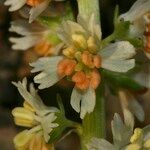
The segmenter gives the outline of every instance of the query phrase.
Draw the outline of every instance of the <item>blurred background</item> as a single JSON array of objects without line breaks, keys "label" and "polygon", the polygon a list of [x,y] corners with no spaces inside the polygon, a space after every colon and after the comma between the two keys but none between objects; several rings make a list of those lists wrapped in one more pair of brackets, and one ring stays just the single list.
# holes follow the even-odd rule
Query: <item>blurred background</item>
[{"label": "blurred background", "polygon": [[[11,50],[11,44],[8,39],[12,33],[9,33],[8,29],[10,25],[11,20],[14,20],[21,17],[17,11],[12,13],[8,12],[8,7],[5,7],[3,4],[4,1],[0,0],[0,150],[13,150],[13,138],[17,133],[21,129],[14,125],[12,116],[11,115],[11,111],[14,107],[22,105],[23,100],[20,96],[17,90],[11,83],[11,81],[16,81],[20,80],[25,76],[27,76],[28,80],[32,82],[33,76],[30,75],[30,68],[28,64],[37,58],[36,54],[32,50],[22,51]],[[81,122],[77,115],[71,108],[70,103],[69,105],[71,91],[72,89],[72,84],[68,82],[64,81],[60,81],[58,84],[52,87],[45,90],[41,90],[39,93],[47,106],[48,104],[56,106],[56,95],[58,92],[61,96],[65,107],[67,106],[66,110],[66,116],[71,119],[73,116],[75,121]],[[126,12],[132,5],[136,0],[100,0],[101,4],[101,19],[103,34],[103,38],[110,34],[113,30],[113,20],[112,22],[114,10],[116,5],[119,5],[120,9],[120,13]],[[120,107],[119,100],[114,97],[115,96],[108,95],[106,101],[106,108],[107,124],[108,128],[107,137],[111,140],[110,122],[112,119],[114,112],[121,112]],[[79,150],[79,141],[77,135],[71,134],[69,136],[56,146],[56,149],[61,150]],[[150,100],[149,90],[141,95],[137,95],[138,100],[144,108],[146,115],[146,119],[142,124],[136,121],[136,125],[141,127],[150,123],[150,112],[149,108],[150,104]],[[76,0],[71,0],[73,10],[76,10]]]}]

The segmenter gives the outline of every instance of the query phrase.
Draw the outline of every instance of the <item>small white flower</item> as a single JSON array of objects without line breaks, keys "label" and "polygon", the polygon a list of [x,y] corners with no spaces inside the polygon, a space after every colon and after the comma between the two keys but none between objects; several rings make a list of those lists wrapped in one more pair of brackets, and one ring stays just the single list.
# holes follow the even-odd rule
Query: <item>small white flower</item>
[{"label": "small white flower", "polygon": [[120,15],[119,19],[120,18],[122,18],[126,21],[130,21],[131,22],[130,29],[130,36],[135,37],[139,37],[143,39],[144,43],[144,52],[146,56],[150,59],[150,49],[149,38],[150,26],[149,28],[150,22],[150,1],[148,0],[137,0],[132,7],[131,7],[129,11],[124,14]]},{"label": "small white flower", "polygon": [[[44,1],[39,0],[35,0],[31,1],[27,0],[5,0],[5,3],[3,3],[7,6],[10,6],[9,11],[15,11],[21,8],[26,4],[30,6],[31,6],[31,8],[29,14],[30,14],[29,21],[30,23],[36,19],[49,5],[49,3],[53,0],[42,0]],[[54,0],[57,1],[65,1],[63,0]]]},{"label": "small white flower", "polygon": [[130,139],[130,138],[132,134],[134,123],[134,119],[131,113],[126,110],[125,112],[124,110],[124,115],[125,119],[124,124],[120,116],[117,114],[114,115],[114,118],[111,124],[112,131],[113,135],[113,142],[114,144],[109,143],[109,142],[104,139],[92,138],[90,143],[88,145],[87,143],[88,150],[119,150],[123,148],[129,143]]},{"label": "small white flower", "polygon": [[29,127],[31,127],[32,128],[28,131],[32,134],[39,133],[44,137],[46,143],[50,138],[50,133],[54,128],[58,127],[58,124],[53,121],[55,121],[57,117],[56,117],[55,113],[60,111],[58,109],[53,107],[49,107],[45,106],[41,99],[34,88],[33,84],[30,84],[29,93],[27,90],[27,81],[25,78],[22,82],[14,83],[13,83],[18,89],[18,90],[23,98],[25,99],[24,107],[18,107],[14,109],[13,109],[12,113],[14,117],[15,123],[20,126]]},{"label": "small white flower", "polygon": [[[94,110],[95,104],[95,90],[100,82],[100,76],[97,69],[101,67],[112,71],[121,72],[126,72],[134,67],[136,61],[132,58],[135,54],[135,49],[130,43],[126,41],[118,42],[111,44],[104,49],[100,50],[101,35],[101,30],[98,24],[95,23],[94,15],[92,15],[89,21],[85,20],[78,16],[78,23],[73,22],[71,21],[67,21],[63,23],[62,27],[59,31],[59,36],[65,44],[67,48],[63,50],[64,57],[58,56],[50,58],[41,58],[35,62],[30,65],[35,68],[31,72],[42,72],[34,78],[35,82],[40,84],[39,87],[41,89],[50,87],[56,83],[65,76],[69,76],[75,84],[72,94],[71,99],[71,104],[75,111],[80,112],[80,117],[83,119],[86,113],[90,113]],[[96,58],[93,62],[92,58]],[[79,105],[81,101],[81,106]],[[96,62],[95,64],[92,63]],[[61,75],[58,74],[61,73]]]},{"label": "small white flower", "polygon": [[15,32],[18,34],[22,35],[22,37],[11,37],[10,40],[13,43],[12,48],[16,50],[26,50],[30,48],[34,48],[32,49],[40,56],[48,55],[49,54],[53,55],[57,55],[63,45],[61,43],[57,45],[53,44],[53,42],[49,40],[48,41],[49,36],[54,36],[55,34],[56,33],[48,28],[48,27],[40,25],[41,24],[36,23],[28,24],[28,22],[24,20],[16,20],[18,21],[13,21],[11,24],[11,26],[8,31]]}]

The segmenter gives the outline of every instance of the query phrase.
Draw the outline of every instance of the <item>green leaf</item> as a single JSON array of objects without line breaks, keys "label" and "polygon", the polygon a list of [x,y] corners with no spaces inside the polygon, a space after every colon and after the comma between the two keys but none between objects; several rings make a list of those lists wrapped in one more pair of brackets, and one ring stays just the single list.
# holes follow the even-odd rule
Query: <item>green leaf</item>
[{"label": "green leaf", "polygon": [[106,70],[102,70],[102,72],[100,73],[102,73],[104,77],[106,82],[110,87],[111,88],[115,90],[117,90],[121,88],[124,88],[135,91],[139,91],[144,89],[144,87],[142,86],[133,79],[127,74],[119,73]]},{"label": "green leaf", "polygon": [[[61,114],[63,113],[56,113],[57,119],[54,121],[60,125],[54,129],[53,130],[50,134],[50,139],[48,143],[54,143],[60,139],[61,139],[62,135],[63,137],[65,132],[66,135],[70,130],[72,130],[73,126],[71,121],[67,120],[64,116],[64,115]],[[67,130],[67,133],[66,132]]]},{"label": "green leaf", "polygon": [[65,115],[65,110],[63,105],[62,100],[59,94],[57,96],[57,100],[59,108],[62,114]]}]

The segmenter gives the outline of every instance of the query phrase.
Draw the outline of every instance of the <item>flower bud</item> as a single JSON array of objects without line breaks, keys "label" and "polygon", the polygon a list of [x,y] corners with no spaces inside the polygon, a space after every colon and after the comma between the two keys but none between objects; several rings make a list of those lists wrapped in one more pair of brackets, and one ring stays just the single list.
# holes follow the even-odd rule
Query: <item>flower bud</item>
[{"label": "flower bud", "polygon": [[13,109],[12,114],[14,116],[14,120],[17,125],[27,127],[32,127],[37,124],[37,123],[34,118],[34,113],[31,111],[27,109],[20,107],[16,107],[18,108]]},{"label": "flower bud", "polygon": [[73,34],[72,37],[73,42],[75,46],[82,49],[86,49],[87,48],[87,44],[86,40],[84,36],[80,34]]},{"label": "flower bud", "polygon": [[92,53],[96,53],[97,51],[97,44],[96,46],[95,41],[93,37],[89,37],[88,41],[87,39],[88,50]]}]

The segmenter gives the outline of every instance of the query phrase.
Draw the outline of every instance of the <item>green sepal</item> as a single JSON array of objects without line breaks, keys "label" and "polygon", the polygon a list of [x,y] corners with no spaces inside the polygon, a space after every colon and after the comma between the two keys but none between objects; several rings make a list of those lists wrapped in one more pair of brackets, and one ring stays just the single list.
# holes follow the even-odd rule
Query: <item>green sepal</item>
[{"label": "green sepal", "polygon": [[57,122],[59,126],[53,129],[51,133],[50,134],[50,139],[48,143],[50,144],[54,143],[58,141],[63,137],[69,133],[73,130],[78,129],[80,125],[75,122],[72,121],[67,119],[65,116],[65,111],[62,101],[61,97],[58,94],[57,96],[57,100],[60,111],[55,113],[55,114],[57,117],[55,121],[56,124]]},{"label": "green sepal", "polygon": [[60,125],[56,128],[54,129],[53,130],[50,134],[50,139],[48,143],[50,143],[51,144],[57,142],[60,138],[61,140],[61,138],[66,132],[67,130],[69,133],[68,129],[70,128],[71,131],[71,126],[72,126],[71,122],[64,117],[61,113],[56,113],[57,119],[54,121],[56,122]]},{"label": "green sepal", "polygon": [[106,82],[110,88],[114,90],[113,92],[114,92],[119,89],[122,88],[123,88],[134,91],[139,91],[144,89],[144,87],[142,86],[137,82],[128,75],[130,74],[124,73],[119,73],[106,70],[103,69],[101,72],[102,73],[104,77]]}]

